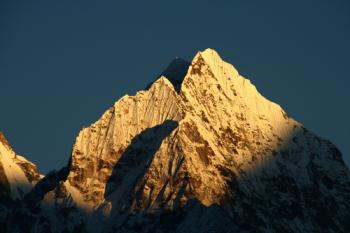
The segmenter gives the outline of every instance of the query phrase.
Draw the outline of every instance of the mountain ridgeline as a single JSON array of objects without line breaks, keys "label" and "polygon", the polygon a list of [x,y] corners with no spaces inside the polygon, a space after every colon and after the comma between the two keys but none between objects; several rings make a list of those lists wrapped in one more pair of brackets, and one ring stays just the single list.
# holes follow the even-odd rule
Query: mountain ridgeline
[{"label": "mountain ridgeline", "polygon": [[343,233],[350,232],[350,174],[339,151],[332,143],[317,136],[286,114],[280,106],[264,98],[250,81],[240,75],[234,67],[222,60],[215,50],[208,49],[197,53],[190,63],[177,57],[157,79],[134,96],[124,96],[111,106],[96,122],[80,131],[75,141],[69,162],[66,167],[51,172],[45,176],[40,175],[35,165],[15,153],[3,135],[0,135],[0,231],[6,233],[129,233],[144,232],[201,233],[218,232],[227,233],[260,232],[264,233],[279,232],[312,232]]}]

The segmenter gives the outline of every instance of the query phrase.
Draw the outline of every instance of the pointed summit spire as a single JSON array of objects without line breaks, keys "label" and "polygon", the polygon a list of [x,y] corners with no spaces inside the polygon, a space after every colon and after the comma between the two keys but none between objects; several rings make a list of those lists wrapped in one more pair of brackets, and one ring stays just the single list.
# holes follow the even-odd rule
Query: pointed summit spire
[{"label": "pointed summit spire", "polygon": [[162,76],[166,77],[172,84],[173,85],[176,92],[179,93],[180,89],[181,89],[181,85],[186,75],[188,70],[191,63],[179,57],[176,57],[175,59],[171,61],[165,70],[161,73],[157,79],[147,85],[146,90],[150,88],[154,82],[155,82]]},{"label": "pointed summit spire", "polygon": [[0,143],[1,143],[6,146],[6,147],[11,148],[11,147],[8,141],[2,132],[0,130]]},{"label": "pointed summit spire", "polygon": [[175,90],[178,92],[180,91],[182,82],[187,73],[190,64],[189,62],[182,59],[183,58],[176,57],[168,66],[162,73],[162,75],[166,77],[174,86]]}]

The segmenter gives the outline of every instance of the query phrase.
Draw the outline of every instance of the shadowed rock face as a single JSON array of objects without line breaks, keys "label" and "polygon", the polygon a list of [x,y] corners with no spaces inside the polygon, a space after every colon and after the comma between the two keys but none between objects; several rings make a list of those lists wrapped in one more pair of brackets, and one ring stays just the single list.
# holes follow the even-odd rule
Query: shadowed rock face
[{"label": "shadowed rock face", "polygon": [[[214,50],[209,49],[198,53],[190,63],[176,58],[156,81],[145,90],[139,92],[134,96],[124,96],[109,109],[92,125],[81,130],[73,148],[69,166],[46,177],[25,197],[24,206],[12,215],[13,223],[21,218],[25,227],[9,228],[8,232],[25,232],[42,233],[50,231],[55,233],[76,232],[267,232],[349,232],[350,182],[349,170],[343,162],[341,154],[334,145],[306,130],[303,125],[288,116],[280,106],[264,98],[248,80],[241,76],[233,66],[223,61]],[[31,224],[24,224],[29,218]]]},{"label": "shadowed rock face", "polygon": [[144,209],[152,203],[145,203],[139,201],[147,201],[137,196],[142,189],[144,187],[138,187],[140,190],[134,189],[142,182],[140,182],[144,177],[153,161],[154,157],[162,144],[163,140],[170,135],[173,130],[177,128],[177,122],[168,120],[161,124],[151,128],[146,129],[136,136],[133,139],[129,146],[124,152],[116,165],[113,169],[113,171],[107,183],[105,191],[105,200],[111,202],[113,212],[124,211],[128,208],[128,212],[134,208]]},{"label": "shadowed rock face", "polygon": [[0,201],[2,202],[1,200],[10,196],[10,192],[11,192],[10,188],[10,184],[6,176],[5,171],[2,164],[0,164]]},{"label": "shadowed rock face", "polygon": [[[175,58],[161,74],[160,77],[162,76],[167,78],[171,83],[177,93],[179,93],[181,89],[181,85],[191,63],[180,58]],[[152,86],[153,82],[149,84],[148,84],[146,88],[146,90],[150,88]]]},{"label": "shadowed rock face", "polygon": [[163,71],[162,76],[166,77],[172,84],[173,85],[175,90],[179,93],[181,89],[181,85],[190,65],[190,63],[180,58],[176,58],[171,62],[167,68]]}]

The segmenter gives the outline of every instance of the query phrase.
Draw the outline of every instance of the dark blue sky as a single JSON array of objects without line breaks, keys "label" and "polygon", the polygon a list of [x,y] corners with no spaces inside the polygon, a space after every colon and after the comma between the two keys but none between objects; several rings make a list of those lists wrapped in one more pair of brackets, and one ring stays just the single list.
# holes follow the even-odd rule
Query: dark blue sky
[{"label": "dark blue sky", "polygon": [[251,79],[263,95],[280,104],[286,111],[312,131],[336,144],[341,150],[346,161],[350,165],[350,90],[350,1],[346,0],[242,1],[124,1],[59,1],[13,1],[1,0],[0,5],[0,130],[4,132],[16,151],[36,163],[42,172],[61,167],[68,161],[72,145],[81,127],[86,126],[98,119],[100,115],[120,97],[126,93],[131,94],[144,87],[158,75],[174,57],[179,56],[190,60],[197,51],[210,47],[218,51],[223,58],[234,65],[242,75]]}]

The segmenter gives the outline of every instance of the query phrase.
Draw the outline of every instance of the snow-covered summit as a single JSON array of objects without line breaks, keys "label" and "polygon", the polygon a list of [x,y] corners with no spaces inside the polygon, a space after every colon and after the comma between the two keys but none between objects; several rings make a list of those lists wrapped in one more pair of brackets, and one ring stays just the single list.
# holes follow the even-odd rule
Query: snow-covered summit
[{"label": "snow-covered summit", "polygon": [[[176,58],[146,90],[141,90],[134,96],[124,96],[110,107],[96,122],[80,131],[74,144],[70,161],[67,167],[43,179],[26,198],[31,206],[16,213],[13,219],[31,219],[30,232],[37,233],[92,232],[263,232],[350,232],[349,220],[350,194],[350,174],[338,149],[331,143],[315,135],[294,119],[290,118],[280,106],[263,97],[249,80],[240,75],[232,65],[222,60],[218,53],[211,48],[197,53],[190,63]],[[16,231],[20,232],[24,228],[18,227]]]},{"label": "snow-covered summit", "polygon": [[2,191],[2,193],[6,193],[10,198],[15,199],[22,198],[24,194],[28,192],[38,181],[41,177],[35,165],[27,160],[23,157],[16,154],[3,134],[0,132],[0,188]]}]

